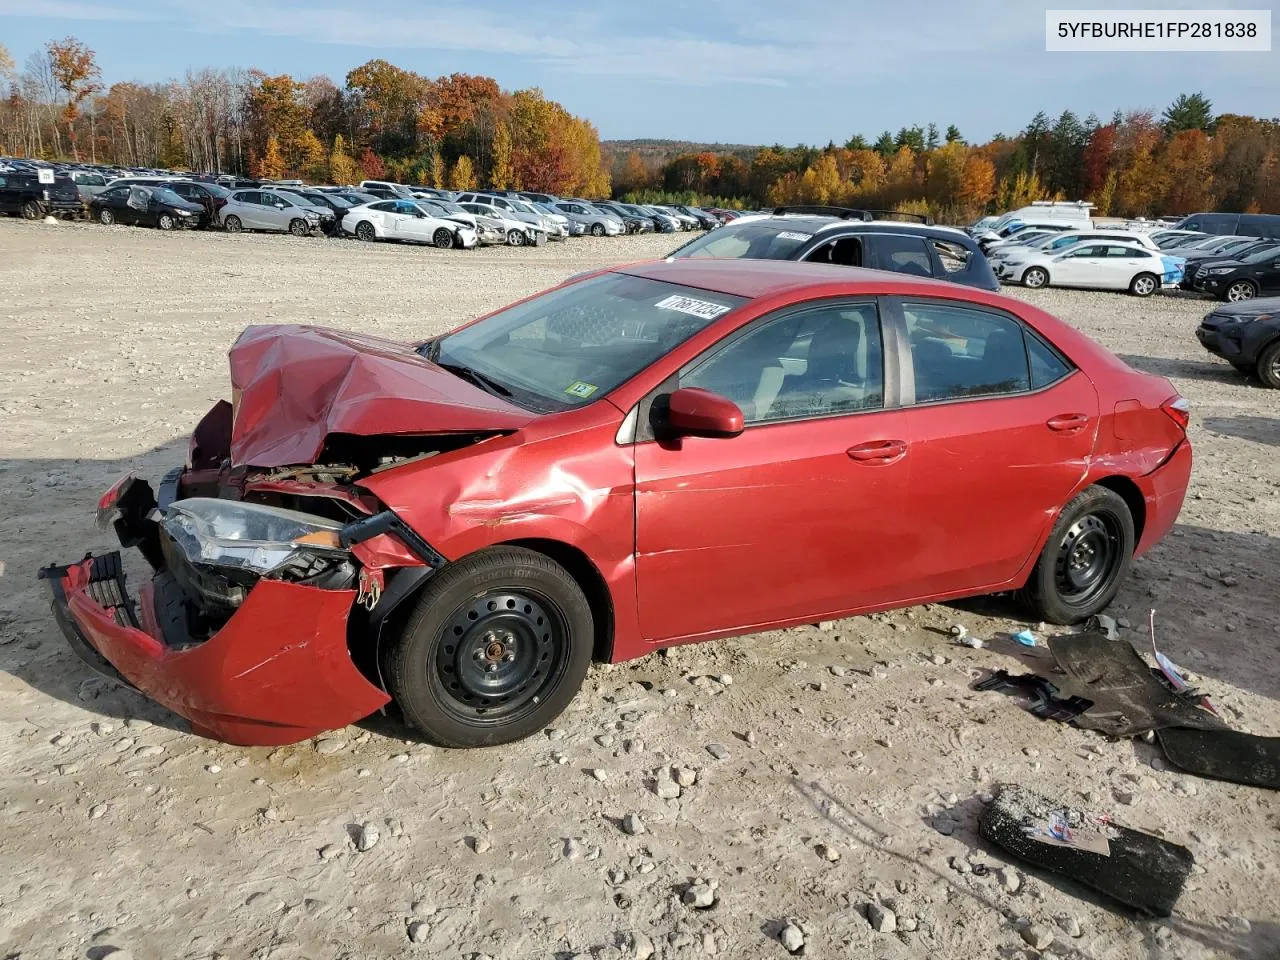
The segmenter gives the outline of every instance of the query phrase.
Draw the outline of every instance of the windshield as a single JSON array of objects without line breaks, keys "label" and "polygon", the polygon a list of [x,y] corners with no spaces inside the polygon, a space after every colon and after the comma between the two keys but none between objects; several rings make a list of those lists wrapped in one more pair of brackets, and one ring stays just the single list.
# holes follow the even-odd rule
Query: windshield
[{"label": "windshield", "polygon": [[743,298],[613,272],[554,290],[507,309],[421,348],[425,357],[445,367],[464,367],[509,393],[511,402],[543,413],[567,410],[601,398],[724,314],[747,301]]},{"label": "windshield", "polygon": [[188,205],[189,201],[186,201],[169,188],[152,188],[153,197],[160,202],[181,207]]},{"label": "windshield", "polygon": [[1277,257],[1277,250],[1273,247],[1267,247],[1250,254],[1246,255],[1242,258],[1242,262],[1252,264],[1268,261]]},{"label": "windshield", "polygon": [[798,230],[780,230],[776,223],[764,222],[749,222],[744,224],[731,224],[701,236],[673,253],[672,256],[683,258],[734,258],[783,260],[790,259],[812,237],[811,233]]},{"label": "windshield", "polygon": [[544,203],[533,203],[532,205],[539,212],[553,216],[564,216],[558,211],[553,209]]}]

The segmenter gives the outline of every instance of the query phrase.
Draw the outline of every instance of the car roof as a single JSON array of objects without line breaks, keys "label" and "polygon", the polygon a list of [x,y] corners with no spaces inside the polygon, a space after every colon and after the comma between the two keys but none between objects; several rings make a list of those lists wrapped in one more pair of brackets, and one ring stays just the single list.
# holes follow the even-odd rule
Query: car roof
[{"label": "car roof", "polygon": [[969,290],[948,282],[864,268],[780,260],[756,260],[693,257],[674,259],[620,266],[614,272],[753,299],[839,283],[850,287],[852,293],[861,287],[879,289],[888,284],[911,283],[933,288],[954,298],[958,289]]},{"label": "car roof", "polygon": [[735,219],[734,225],[765,224],[775,226],[780,230],[799,230],[813,234],[837,230],[842,230],[852,233],[894,233],[918,236],[954,243],[958,241],[965,245],[972,244],[972,239],[962,230],[941,226],[890,220],[863,220],[817,215],[776,214],[758,215],[748,215]]}]

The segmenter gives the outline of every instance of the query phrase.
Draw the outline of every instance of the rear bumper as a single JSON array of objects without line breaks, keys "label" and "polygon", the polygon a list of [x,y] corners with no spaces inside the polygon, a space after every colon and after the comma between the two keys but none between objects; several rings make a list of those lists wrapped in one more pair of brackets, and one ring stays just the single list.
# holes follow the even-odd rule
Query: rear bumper
[{"label": "rear bumper", "polygon": [[1142,536],[1135,550],[1135,557],[1143,554],[1167,535],[1174,526],[1184,502],[1192,470],[1193,456],[1190,442],[1184,439],[1164,463],[1151,473],[1137,479],[1138,486],[1142,491],[1146,507],[1146,516]]},{"label": "rear bumper", "polygon": [[259,581],[223,628],[206,641],[184,647],[167,646],[160,625],[163,612],[157,609],[157,578],[143,587],[136,603],[127,595],[120,554],[114,552],[65,566],[50,566],[39,573],[50,589],[52,612],[73,651],[98,673],[129,685],[190,721],[195,733],[239,745],[276,745],[296,742],[361,719],[390,702],[386,693],[368,682],[351,661],[346,640],[346,623],[356,594],[352,590],[329,590],[272,580]]}]

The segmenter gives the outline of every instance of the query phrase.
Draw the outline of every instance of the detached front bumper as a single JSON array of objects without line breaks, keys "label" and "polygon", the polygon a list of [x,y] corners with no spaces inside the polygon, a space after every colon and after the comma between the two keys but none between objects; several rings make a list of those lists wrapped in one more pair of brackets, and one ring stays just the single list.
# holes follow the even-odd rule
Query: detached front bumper
[{"label": "detached front bumper", "polygon": [[[155,572],[133,599],[127,590],[121,553],[113,552],[38,571],[50,591],[52,614],[74,652],[99,674],[130,686],[188,720],[197,734],[241,745],[276,745],[295,742],[350,724],[384,707],[391,699],[353,663],[348,635],[350,619],[365,581],[323,585],[262,577],[246,589],[241,602],[218,620],[193,630],[191,568],[170,564],[153,511],[167,509],[180,492],[182,470],[166,475],[157,500],[148,484],[128,476],[104,494],[98,505],[100,519],[112,519],[122,547],[136,547]],[[391,570],[389,586],[352,628],[375,640],[385,619],[444,559],[389,511],[352,522],[341,530],[343,542],[381,582],[382,570]],[[423,564],[414,570],[397,569],[415,562]]]},{"label": "detached front bumper", "polygon": [[129,685],[190,721],[194,733],[234,744],[266,746],[293,743],[364,718],[390,702],[387,694],[367,681],[351,661],[346,642],[346,626],[355,591],[326,590],[278,581],[260,580],[225,626],[208,640],[184,648],[166,645],[160,624],[165,615],[163,573],[143,588],[136,602],[127,594],[120,553],[113,552],[61,567],[52,566],[39,572],[50,588],[54,616],[73,650],[98,673]]}]

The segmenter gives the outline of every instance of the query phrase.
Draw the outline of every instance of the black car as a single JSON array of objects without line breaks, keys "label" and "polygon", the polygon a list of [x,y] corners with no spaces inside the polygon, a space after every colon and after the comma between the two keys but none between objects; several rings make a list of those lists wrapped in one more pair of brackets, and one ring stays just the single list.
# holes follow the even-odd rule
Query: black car
[{"label": "black car", "polygon": [[830,209],[830,213],[796,213],[794,208],[779,208],[770,215],[740,218],[693,240],[673,252],[670,257],[708,257],[789,260],[866,267],[944,280],[996,292],[1000,286],[986,257],[972,238],[961,231],[920,224],[862,220],[868,212],[835,208],[799,208],[806,211]]},{"label": "black car", "polygon": [[650,218],[627,212],[623,205],[612,202],[598,202],[593,205],[599,209],[610,214],[623,222],[628,234],[632,234],[653,232],[655,228],[654,221]]},{"label": "black car", "polygon": [[720,225],[719,220],[707,212],[695,207],[681,204],[675,204],[671,207],[687,216],[691,216],[698,221],[702,230],[710,230],[715,228]]},{"label": "black car", "polygon": [[343,194],[306,188],[294,188],[276,188],[277,192],[290,194],[314,206],[330,210],[333,214],[333,218],[322,222],[323,231],[330,235],[339,234],[341,221],[348,211],[366,201],[352,201]]},{"label": "black car", "polygon": [[210,227],[218,223],[218,212],[227,202],[231,191],[215,183],[204,181],[189,180],[172,182],[165,185],[183,199],[202,207],[203,212],[199,219],[199,227]]},{"label": "black car", "polygon": [[165,230],[197,227],[205,211],[201,205],[184,199],[167,186],[155,186],[119,184],[95,196],[89,204],[90,216],[106,226],[118,223],[152,226]]},{"label": "black car", "polygon": [[1206,316],[1197,331],[1198,339],[1208,351],[1226,360],[1243,372],[1255,375],[1267,386],[1280,389],[1280,296],[1222,305]]},{"label": "black car", "polygon": [[1255,239],[1245,246],[1239,247],[1226,253],[1211,254],[1193,250],[1181,255],[1186,261],[1180,287],[1185,290],[1194,291],[1196,277],[1202,269],[1240,260],[1256,253],[1273,249],[1280,249],[1280,240]]},{"label": "black car", "polygon": [[81,215],[84,208],[77,185],[71,177],[64,174],[55,174],[52,183],[40,182],[39,173],[9,172],[0,174],[0,213],[18,215],[30,220],[41,219],[49,215]]},{"label": "black car", "polygon": [[1191,283],[1192,289],[1198,292],[1210,294],[1225,301],[1236,302],[1250,300],[1262,294],[1280,294],[1280,246],[1269,246],[1237,259],[1211,261],[1199,266]]}]

